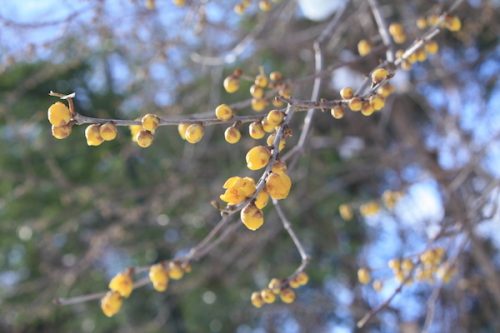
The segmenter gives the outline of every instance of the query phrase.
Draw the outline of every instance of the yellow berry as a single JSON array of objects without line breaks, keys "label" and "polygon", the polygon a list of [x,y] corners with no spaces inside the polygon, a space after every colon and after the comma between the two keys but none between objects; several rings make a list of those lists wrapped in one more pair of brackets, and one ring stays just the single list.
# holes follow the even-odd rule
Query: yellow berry
[{"label": "yellow berry", "polygon": [[266,207],[268,203],[269,199],[269,197],[268,193],[264,190],[263,190],[259,192],[255,200],[255,204],[257,208],[262,209]]},{"label": "yellow berry", "polygon": [[421,17],[419,17],[416,22],[416,24],[418,28],[418,29],[422,30],[426,28],[427,26],[427,20],[425,18]]},{"label": "yellow berry", "polygon": [[120,294],[123,298],[128,298],[132,292],[134,287],[133,282],[131,275],[129,271],[125,272],[122,272],[116,275],[110,282],[108,286],[110,290],[114,291]]},{"label": "yellow berry", "polygon": [[348,100],[354,97],[354,92],[352,88],[350,87],[345,87],[340,90],[340,95],[342,99],[347,100]]},{"label": "yellow berry", "polygon": [[151,266],[149,272],[149,278],[151,281],[155,290],[159,292],[163,292],[167,289],[168,285],[169,279],[168,273],[163,264],[159,263]]},{"label": "yellow berry", "polygon": [[355,111],[360,111],[362,107],[362,101],[359,97],[355,97],[351,99],[350,99],[348,103],[350,110]]},{"label": "yellow berry", "polygon": [[372,81],[375,84],[377,84],[388,78],[389,74],[389,72],[384,68],[378,68],[374,70],[371,75]]},{"label": "yellow berry", "polygon": [[415,51],[409,55],[407,59],[411,64],[413,64],[417,62],[418,62],[418,56],[417,51]]},{"label": "yellow berry", "polygon": [[268,104],[268,103],[265,99],[253,98],[252,98],[251,102],[251,106],[254,111],[259,112],[263,111],[266,107]]},{"label": "yellow berry", "polygon": [[238,128],[234,127],[229,127],[225,130],[224,135],[225,139],[228,143],[233,144],[235,144],[240,141],[241,137],[241,133]]},{"label": "yellow berry", "polygon": [[369,283],[371,279],[371,275],[368,269],[364,268],[360,268],[357,273],[358,279],[361,284],[367,284]]},{"label": "yellow berry", "polygon": [[285,173],[271,173],[266,180],[266,191],[273,199],[278,200],[285,199],[289,194],[292,184],[290,177]]},{"label": "yellow berry", "polygon": [[379,111],[380,110],[384,107],[385,103],[385,101],[383,97],[379,95],[376,94],[371,96],[370,95],[369,102],[371,106],[375,111]]},{"label": "yellow berry", "polygon": [[331,110],[331,114],[333,118],[338,119],[339,119],[343,118],[344,114],[344,110],[342,106],[338,105],[335,105]]},{"label": "yellow berry", "polygon": [[148,148],[153,142],[154,137],[152,133],[150,131],[144,130],[142,130],[137,133],[137,134],[134,141],[142,148]]},{"label": "yellow berry", "polygon": [[285,115],[282,111],[277,110],[273,110],[268,113],[266,118],[268,123],[271,125],[275,126],[280,125],[283,120]]},{"label": "yellow berry", "polygon": [[203,138],[204,132],[204,127],[200,124],[192,124],[187,127],[185,134],[185,138],[189,143],[194,144],[198,142]]},{"label": "yellow berry", "polygon": [[360,56],[365,56],[371,53],[372,47],[371,43],[368,41],[364,39],[362,40],[360,40],[357,45],[357,49]]},{"label": "yellow berry", "polygon": [[119,293],[112,291],[108,291],[105,295],[101,300],[101,308],[103,312],[107,317],[111,317],[113,316],[120,311],[122,304],[123,300]]},{"label": "yellow berry", "polygon": [[347,204],[341,204],[339,207],[339,213],[342,219],[346,221],[349,221],[353,219],[353,211],[351,206]]},{"label": "yellow berry", "polygon": [[272,290],[270,289],[265,289],[261,291],[261,296],[264,302],[268,304],[274,303],[276,299],[276,297]]},{"label": "yellow berry", "polygon": [[141,121],[143,129],[146,130],[150,131],[153,134],[159,125],[160,121],[159,117],[153,114],[146,114],[146,115],[142,117]]},{"label": "yellow berry", "polygon": [[[131,135],[132,141],[136,142],[135,141],[135,137],[136,138],[138,132],[142,130],[142,125],[130,125],[129,128]],[[137,118],[136,121],[138,120]]]},{"label": "yellow berry", "polygon": [[405,34],[400,34],[402,35],[397,35],[393,37],[394,40],[396,44],[401,44],[405,43],[405,42],[407,38]]},{"label": "yellow berry", "polygon": [[261,0],[259,3],[259,7],[261,11],[266,12],[270,11],[272,8],[272,6],[269,0]]},{"label": "yellow berry", "polygon": [[282,283],[279,279],[275,278],[274,278],[269,282],[268,287],[274,294],[279,294]]},{"label": "yellow berry", "polygon": [[57,126],[52,125],[51,132],[52,130],[52,135],[57,139],[62,139],[66,138],[71,134],[72,130],[72,126],[69,124],[61,126]]},{"label": "yellow berry", "polygon": [[271,124],[267,121],[267,118],[264,118],[261,122],[263,129],[266,133],[271,133],[275,131],[275,126]]},{"label": "yellow berry", "polygon": [[294,291],[292,290],[294,289],[287,288],[280,290],[280,297],[281,301],[287,304],[293,303],[295,300],[296,296]]},{"label": "yellow berry", "polygon": [[233,112],[230,106],[229,106],[225,104],[220,104],[215,110],[215,114],[217,119],[222,121],[226,121],[230,120],[233,116]]},{"label": "yellow berry", "polygon": [[411,70],[412,66],[412,63],[411,62],[407,60],[403,60],[401,63],[401,68],[406,71],[407,71]]},{"label": "yellow berry", "polygon": [[240,79],[232,75],[229,75],[231,76],[226,77],[223,83],[224,89],[229,93],[233,93],[239,90],[240,84]]},{"label": "yellow berry", "polygon": [[66,125],[70,122],[71,118],[71,113],[69,109],[66,105],[61,102],[56,102],[49,107],[48,112],[48,119],[50,123],[54,126],[59,127]]},{"label": "yellow berry", "polygon": [[167,269],[169,277],[174,280],[177,280],[181,279],[184,275],[184,271],[181,266],[177,263],[173,261],[171,261],[170,263],[169,261],[168,269]]},{"label": "yellow berry", "polygon": [[266,76],[262,74],[260,74],[256,76],[254,84],[259,87],[264,88],[268,85],[268,80]]},{"label": "yellow berry", "polygon": [[455,16],[446,16],[445,19],[445,27],[449,30],[453,32],[457,32],[457,31],[461,30],[461,26],[462,26],[461,22],[459,18]]},{"label": "yellow berry", "polygon": [[264,137],[265,136],[265,132],[261,123],[259,122],[254,122],[249,125],[249,135],[254,139],[260,139]]},{"label": "yellow berry", "polygon": [[282,87],[278,92],[278,94],[282,97],[286,99],[290,99],[291,97],[291,91],[289,87]]},{"label": "yellow berry", "polygon": [[264,302],[261,296],[261,293],[259,292],[253,292],[251,296],[251,302],[254,307],[259,308],[263,306],[264,304]]},{"label": "yellow berry", "polygon": [[261,99],[265,96],[264,95],[265,92],[263,88],[258,86],[254,84],[250,88],[250,93],[252,96],[253,97],[257,99]]},{"label": "yellow berry", "polygon": [[250,203],[241,210],[240,215],[241,220],[246,227],[250,230],[254,231],[258,229],[263,225],[264,221],[264,216],[262,211],[253,203]]},{"label": "yellow berry", "polygon": [[258,170],[265,167],[268,163],[271,157],[271,153],[269,149],[264,146],[257,146],[250,149],[246,155],[247,167],[251,170]]},{"label": "yellow berry", "polygon": [[104,124],[103,124],[99,127],[100,135],[104,141],[110,141],[114,140],[117,136],[118,132],[116,127],[113,123],[109,122]]},{"label": "yellow berry", "polygon": [[434,54],[438,52],[439,48],[439,46],[437,42],[435,41],[431,41],[425,44],[425,51],[430,54]]},{"label": "yellow berry", "polygon": [[399,271],[401,268],[401,261],[397,259],[391,259],[388,263],[388,265],[391,269],[395,271]]},{"label": "yellow berry", "polygon": [[272,105],[277,108],[283,107],[284,106],[284,102],[277,97],[275,97],[272,102]]},{"label": "yellow berry", "polygon": [[405,33],[404,29],[402,25],[398,23],[391,23],[389,26],[389,33],[393,36],[401,35]]},{"label": "yellow berry", "polygon": [[185,136],[187,128],[192,124],[186,123],[180,123],[178,126],[178,132],[180,136],[183,140],[185,140]]},{"label": "yellow berry", "polygon": [[87,127],[85,131],[85,135],[87,142],[88,146],[98,146],[103,142],[103,138],[101,137],[98,124],[92,124]]}]

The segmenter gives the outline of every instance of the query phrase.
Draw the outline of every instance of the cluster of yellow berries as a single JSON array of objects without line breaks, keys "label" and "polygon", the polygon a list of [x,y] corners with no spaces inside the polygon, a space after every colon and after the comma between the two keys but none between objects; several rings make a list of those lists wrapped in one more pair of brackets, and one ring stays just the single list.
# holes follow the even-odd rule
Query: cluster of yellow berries
[{"label": "cluster of yellow berries", "polygon": [[[234,6],[234,11],[239,15],[240,15],[244,14],[246,10],[250,7],[251,3],[251,0],[242,0],[242,1]],[[263,12],[267,12],[271,10],[272,8],[272,4],[270,0],[260,0],[258,4],[259,9]]]},{"label": "cluster of yellow berries", "polygon": [[[422,282],[433,283],[436,277],[440,279],[445,283],[450,282],[456,272],[456,268],[448,262],[444,261],[445,252],[443,248],[437,247],[423,252],[418,257],[412,258],[391,259],[388,263],[389,268],[391,269],[395,280],[401,283],[410,284],[415,281]],[[383,287],[383,282],[380,280],[372,280],[371,272],[368,268],[364,267],[357,270],[358,281],[362,284],[368,284],[372,281],[372,286],[376,291],[380,291]]]},{"label": "cluster of yellow berries", "polygon": [[72,126],[71,122],[72,118],[71,112],[65,104],[61,102],[56,102],[49,107],[48,112],[48,119],[52,126],[52,135],[57,139],[62,139],[67,138],[71,134],[72,130]]},{"label": "cluster of yellow berries", "polygon": [[[224,183],[223,187],[225,191],[219,198],[229,205],[237,205],[255,196],[255,198],[251,201],[241,210],[240,215],[241,220],[247,228],[254,231],[261,227],[264,223],[264,215],[262,209],[267,206],[270,197],[276,200],[286,199],[290,191],[292,183],[290,178],[286,173],[286,165],[280,161],[276,161],[272,167],[271,172],[266,178],[264,188],[255,195],[256,189],[255,179],[248,177],[231,177]],[[249,153],[252,152],[247,159],[254,167],[258,163],[264,166],[269,162],[270,153],[267,147],[258,146],[251,149]],[[264,147],[266,154],[262,157],[256,152],[258,147]],[[261,161],[264,157],[265,161]]]},{"label": "cluster of yellow berries", "polygon": [[[375,215],[379,213],[382,208],[379,202],[372,200],[359,205],[359,213],[364,217],[370,217]],[[400,199],[402,198],[403,194],[398,191],[394,191],[386,190],[382,195],[382,201],[384,205],[388,210],[392,210]],[[352,220],[354,217],[354,209],[352,205],[345,203],[339,205],[339,214],[343,220],[348,221]]]},{"label": "cluster of yellow berries", "polygon": [[299,272],[289,279],[280,279],[274,278],[269,282],[268,287],[260,291],[253,292],[251,295],[251,304],[257,308],[261,307],[265,304],[271,304],[275,302],[278,295],[282,302],[289,304],[294,302],[296,297],[295,291],[292,289],[296,289],[308,283],[309,279],[308,275],[304,272]]},{"label": "cluster of yellow berries", "polygon": [[[120,311],[124,299],[130,296],[134,288],[134,283],[132,277],[134,273],[133,269],[128,269],[125,271],[119,273],[113,277],[109,283],[108,288],[110,289],[101,300],[101,308],[103,312],[107,317],[111,317]],[[159,292],[163,292],[166,291],[170,279],[174,280],[178,280],[191,271],[191,265],[187,262],[169,261],[171,262],[162,262],[151,266],[149,272],[149,278],[155,290]]]},{"label": "cluster of yellow berries", "polygon": [[[270,73],[269,78],[261,67],[259,74],[255,76],[254,82],[251,86],[249,90],[252,97],[251,104],[252,109],[257,112],[263,112],[269,104],[270,97],[266,97],[266,89],[271,89],[275,91],[277,95],[286,98],[291,98],[291,88],[283,79],[283,75],[279,72],[275,71]],[[238,91],[240,87],[240,81],[243,75],[243,71],[237,68],[234,72],[224,79],[223,84],[225,90],[229,93],[234,93]],[[275,107],[283,107],[283,102],[277,98],[274,98],[272,102]]]}]

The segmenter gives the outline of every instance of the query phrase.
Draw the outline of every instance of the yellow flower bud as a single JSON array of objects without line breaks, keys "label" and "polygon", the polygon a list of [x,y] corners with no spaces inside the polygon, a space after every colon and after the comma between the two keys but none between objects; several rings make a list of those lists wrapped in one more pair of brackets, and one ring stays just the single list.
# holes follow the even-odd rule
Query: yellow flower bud
[{"label": "yellow flower bud", "polygon": [[226,77],[223,83],[224,89],[229,93],[233,93],[239,90],[240,84],[240,79],[232,75],[229,75],[231,76]]},{"label": "yellow flower bud", "polygon": [[233,116],[233,111],[230,106],[229,106],[226,104],[220,104],[215,110],[215,112],[216,118],[222,121],[226,121],[230,120]]},{"label": "yellow flower bud", "polygon": [[150,147],[152,143],[154,138],[152,133],[150,131],[144,130],[142,130],[137,133],[134,141],[141,147],[144,148]]},{"label": "yellow flower bud", "polygon": [[62,139],[66,138],[71,134],[72,130],[72,125],[68,124],[67,125],[59,126],[55,127],[57,126],[52,125],[51,132],[52,130],[52,135],[57,139]]},{"label": "yellow flower bud", "polygon": [[149,277],[152,283],[155,290],[159,292],[163,292],[167,289],[168,285],[169,279],[168,273],[164,266],[160,263],[151,266],[149,272]]},{"label": "yellow flower bud", "polygon": [[255,204],[257,208],[262,209],[266,207],[268,203],[269,200],[269,196],[265,190],[263,190],[258,193],[256,198],[255,200]]},{"label": "yellow flower bud", "polygon": [[275,131],[275,126],[271,124],[267,121],[267,118],[264,118],[261,122],[263,129],[266,133],[271,133]]},{"label": "yellow flower bud", "polygon": [[261,296],[261,293],[259,292],[253,292],[251,296],[251,302],[254,307],[259,308],[263,306],[264,304],[264,302]]},{"label": "yellow flower bud", "polygon": [[265,136],[265,132],[261,123],[259,122],[254,122],[249,125],[249,132],[250,136],[254,139],[260,139],[264,137]]},{"label": "yellow flower bud", "polygon": [[185,136],[187,129],[191,124],[187,123],[180,123],[178,126],[178,132],[180,136],[183,140],[185,140]]},{"label": "yellow flower bud", "polygon": [[265,88],[267,86],[268,82],[268,80],[266,76],[262,74],[260,74],[256,76],[254,84],[255,83],[258,87]]},{"label": "yellow flower bud", "polygon": [[389,74],[389,73],[385,68],[381,68],[381,67],[374,70],[371,75],[372,81],[375,84],[377,84],[388,78]]},{"label": "yellow flower bud", "polygon": [[261,296],[264,302],[270,304],[274,303],[276,299],[276,297],[272,290],[270,289],[265,289],[261,291]]},{"label": "yellow flower bud", "polygon": [[225,131],[224,136],[226,141],[231,144],[235,144],[240,141],[241,137],[241,133],[238,128],[234,127],[228,127]]},{"label": "yellow flower bud", "polygon": [[181,266],[177,263],[172,261],[170,263],[169,261],[168,269],[167,269],[169,277],[174,280],[178,280],[181,279],[184,275],[184,271]]},{"label": "yellow flower bud", "polygon": [[254,231],[258,229],[262,226],[264,222],[264,218],[263,213],[254,203],[250,203],[242,209],[240,213],[241,220],[246,227],[251,230]]},{"label": "yellow flower bud", "polygon": [[274,294],[279,294],[282,283],[279,279],[275,278],[274,278],[269,282],[268,287]]},{"label": "yellow flower bud", "polygon": [[350,110],[355,111],[360,111],[362,108],[362,101],[359,97],[355,97],[351,99],[350,99],[348,103]]},{"label": "yellow flower bud", "polygon": [[106,293],[106,294],[101,300],[101,308],[103,312],[107,317],[111,317],[113,316],[120,311],[122,304],[123,300],[119,293],[112,291],[110,291]]},{"label": "yellow flower bud", "polygon": [[339,207],[339,213],[342,219],[346,221],[349,221],[353,219],[353,211],[351,206],[347,204],[341,204]]},{"label": "yellow flower bud", "polygon": [[287,288],[280,290],[280,297],[281,301],[287,304],[293,303],[295,300],[296,296],[294,291],[292,290],[294,289]]},{"label": "yellow flower bud", "polygon": [[266,191],[273,199],[278,200],[285,199],[289,194],[292,184],[290,177],[285,173],[271,173],[266,180]]},{"label": "yellow flower bud", "polygon": [[370,96],[369,101],[370,104],[372,108],[376,111],[377,111],[381,110],[384,106],[385,105],[385,101],[383,97],[377,94]]},{"label": "yellow flower bud", "polygon": [[48,119],[50,123],[54,126],[59,127],[66,125],[70,122],[71,118],[71,113],[69,109],[66,105],[61,102],[56,102],[49,107],[48,112]]},{"label": "yellow flower bud", "polygon": [[123,298],[128,298],[132,292],[134,287],[133,282],[131,275],[129,271],[125,271],[127,272],[122,272],[116,275],[110,282],[108,286],[110,290],[114,291],[120,294]]},{"label": "yellow flower bud", "polygon": [[192,124],[187,127],[185,134],[185,138],[189,143],[194,144],[198,143],[203,138],[204,132],[204,127],[200,124]]},{"label": "yellow flower bud", "polygon": [[357,47],[359,55],[363,57],[364,56],[369,55],[367,54],[371,53],[372,47],[371,43],[368,41],[364,39],[358,42]]},{"label": "yellow flower bud", "polygon": [[103,124],[99,127],[100,135],[104,141],[110,141],[114,140],[117,136],[118,132],[116,127],[113,123],[109,122],[104,124]]},{"label": "yellow flower bud", "polygon": [[101,137],[98,124],[92,124],[87,127],[85,131],[85,135],[87,142],[88,146],[98,146],[103,142],[103,138]]},{"label": "yellow flower bud", "polygon": [[340,95],[342,99],[347,100],[348,100],[354,97],[354,92],[352,88],[350,87],[345,87],[340,90]]},{"label": "yellow flower bud", "polygon": [[252,98],[251,102],[251,106],[254,111],[259,112],[263,111],[266,107],[268,104],[267,100],[260,98]]},{"label": "yellow flower bud", "polygon": [[371,275],[368,269],[364,268],[360,268],[357,272],[358,279],[361,284],[367,284],[369,283],[371,279]]},{"label": "yellow flower bud", "polygon": [[269,112],[266,118],[268,123],[273,126],[275,126],[280,125],[284,118],[285,114],[282,112],[278,110],[273,110]]},{"label": "yellow flower bud", "polygon": [[247,167],[251,170],[258,170],[265,167],[268,163],[271,157],[271,153],[269,149],[264,146],[256,146],[249,150],[246,156]]},{"label": "yellow flower bud", "polygon": [[159,125],[160,121],[159,117],[153,114],[146,114],[146,115],[142,117],[141,121],[143,129],[146,130],[150,131],[153,134]]},{"label": "yellow flower bud", "polygon": [[335,105],[331,110],[331,114],[333,118],[338,119],[339,119],[343,118],[344,114],[344,110],[342,106],[338,105]]}]

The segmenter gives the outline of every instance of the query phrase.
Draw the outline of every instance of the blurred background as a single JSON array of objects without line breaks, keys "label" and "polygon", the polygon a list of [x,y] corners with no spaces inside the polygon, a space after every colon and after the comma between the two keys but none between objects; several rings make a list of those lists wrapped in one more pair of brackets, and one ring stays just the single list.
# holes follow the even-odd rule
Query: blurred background
[{"label": "blurred background", "polygon": [[[128,266],[145,265],[184,254],[215,226],[218,213],[209,203],[221,194],[223,181],[232,175],[258,175],[246,169],[244,155],[255,144],[244,129],[242,142],[230,146],[223,139],[223,126],[208,127],[203,142],[193,146],[180,139],[175,127],[161,128],[152,147],[143,150],[131,142],[128,128],[120,128],[119,139],[96,148],[86,146],[83,127],[74,128],[70,138],[60,142],[51,136],[46,110],[55,100],[47,92],[76,93],[76,109],[83,115],[106,118],[133,119],[150,112],[165,117],[212,113],[216,105],[248,100],[250,83],[243,83],[239,93],[228,95],[222,87],[222,80],[237,67],[254,77],[262,65],[267,73],[279,69],[290,82],[295,98],[310,99],[314,70],[313,43],[340,9],[347,5],[339,25],[324,43],[324,71],[321,98],[337,99],[339,89],[347,85],[357,88],[385,55],[368,2],[353,0],[280,1],[268,12],[260,12],[255,0],[243,15],[234,14],[235,1],[188,0],[183,8],[167,0],[156,0],[155,7],[143,0],[42,0],[3,1],[0,11],[0,332],[371,332],[500,332],[500,255],[499,181],[500,177],[500,45],[500,1],[463,0],[455,12],[463,21],[459,33],[444,31],[436,37],[441,51],[408,71],[399,71],[392,81],[396,91],[390,96],[383,111],[369,118],[349,111],[342,120],[333,119],[329,112],[317,112],[304,151],[289,170],[294,184],[289,198],[281,203],[312,260],[307,270],[311,282],[297,291],[297,300],[292,306],[279,303],[256,309],[249,303],[250,292],[263,288],[271,278],[289,276],[299,264],[301,259],[271,205],[265,209],[266,225],[255,233],[239,226],[204,259],[193,264],[193,272],[161,295],[149,287],[136,290],[117,316],[106,319],[96,301],[69,306],[56,306],[52,300],[105,290],[110,277]],[[356,329],[356,321],[390,297],[397,285],[386,262],[421,252],[430,246],[443,246],[447,258],[453,258],[457,273],[449,283],[414,283],[405,287],[392,302],[362,329]],[[443,12],[453,1],[380,1],[380,10],[388,22],[401,22],[407,30],[408,44],[421,34],[415,24],[417,18]],[[387,189],[404,193],[395,206],[368,217],[360,215],[356,207],[370,201],[379,202]],[[379,292],[357,281],[356,270],[368,266],[385,287]],[[355,46],[363,37],[378,45],[368,57],[359,58]],[[294,136],[287,142],[288,150],[296,144],[303,125],[303,112],[293,118]],[[355,208],[354,220],[346,221],[339,216],[338,207],[345,202]],[[253,114],[251,109],[240,109],[237,114]]]}]

